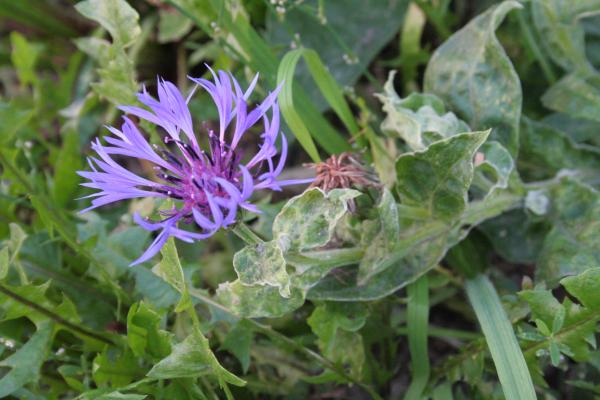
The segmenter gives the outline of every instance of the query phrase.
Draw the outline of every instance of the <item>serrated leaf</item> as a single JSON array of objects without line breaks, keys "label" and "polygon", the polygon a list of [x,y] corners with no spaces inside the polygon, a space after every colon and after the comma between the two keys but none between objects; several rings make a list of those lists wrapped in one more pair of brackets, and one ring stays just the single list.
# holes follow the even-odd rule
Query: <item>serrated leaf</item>
[{"label": "serrated leaf", "polygon": [[12,368],[0,380],[0,397],[4,398],[10,395],[28,383],[37,382],[40,375],[40,369],[50,348],[53,329],[53,325],[47,321],[38,325],[36,331],[26,343],[12,355],[0,362],[0,366]]},{"label": "serrated leaf", "polygon": [[76,10],[86,17],[99,23],[105,29],[109,32],[114,42],[123,47],[131,45],[141,33],[141,30],[138,23],[139,15],[136,10],[129,5],[126,0],[86,0],[80,2],[75,5]]},{"label": "serrated leaf", "polygon": [[323,246],[330,241],[337,223],[347,210],[347,202],[361,194],[357,191],[350,189],[335,189],[327,193],[315,187],[289,200],[275,219],[273,225],[273,236],[285,253],[290,250],[299,251],[307,250]]},{"label": "serrated leaf", "polygon": [[147,375],[150,377],[158,379],[168,379],[192,377],[196,377],[208,374],[214,374],[218,379],[237,386],[241,386],[245,385],[245,381],[232,374],[221,366],[210,349],[207,339],[203,336],[201,332],[194,330],[184,341],[179,343],[174,346],[170,355],[163,359],[154,366]]},{"label": "serrated leaf", "polygon": [[175,309],[178,312],[188,308],[191,304],[191,299],[188,292],[182,268],[180,263],[174,240],[171,236],[167,241],[161,250],[162,260],[151,271],[168,283],[181,294],[180,300]]},{"label": "serrated leaf", "polygon": [[128,350],[123,353],[119,353],[113,349],[108,349],[103,352],[98,354],[94,359],[92,369],[93,378],[97,385],[103,386],[107,384],[114,388],[117,388],[128,384],[141,374],[138,363],[132,352]]},{"label": "serrated leaf", "polygon": [[34,113],[32,109],[25,108],[12,102],[8,102],[0,101],[0,144],[4,145],[11,141],[17,132],[28,123]]},{"label": "serrated leaf", "polygon": [[18,32],[14,31],[10,33],[10,39],[12,47],[11,59],[22,85],[32,84],[38,81],[38,77],[34,68],[35,68],[37,60],[43,49],[41,45],[28,42],[26,38]]},{"label": "serrated leaf", "polygon": [[247,246],[235,254],[233,261],[233,265],[242,284],[250,286],[255,285],[266,285],[278,288],[280,295],[286,298],[290,296],[290,278],[286,270],[286,263],[281,249],[276,241],[270,241],[251,246]]},{"label": "serrated leaf", "polygon": [[171,335],[167,332],[160,329],[160,325],[161,317],[144,302],[139,302],[131,306],[127,316],[127,341],[134,354],[139,357],[143,357],[146,353],[152,357],[158,359],[166,357],[171,351],[170,340]]},{"label": "serrated leaf", "polygon": [[600,315],[597,311],[598,299],[598,293],[600,289],[599,268],[592,268],[576,276],[566,278],[561,281],[569,293],[580,301],[583,305],[574,304],[569,298],[565,298],[562,304],[554,297],[551,291],[542,289],[527,290],[518,293],[519,297],[527,302],[532,312],[532,319],[542,321],[546,327],[553,326],[557,314],[564,314],[564,321],[560,329],[552,334],[552,341],[555,341],[562,353],[567,355],[577,361],[583,361],[589,359],[589,346],[588,339],[595,331],[596,324],[600,319]]},{"label": "serrated leaf", "polygon": [[251,324],[246,320],[241,320],[228,332],[222,344],[221,348],[230,352],[240,361],[244,374],[247,373],[250,363],[250,352],[252,341],[254,334]]},{"label": "serrated leaf", "polygon": [[448,222],[455,220],[461,215],[467,205],[467,194],[473,175],[473,159],[475,152],[488,137],[489,131],[482,132],[463,133],[435,143],[422,152],[408,153],[399,157],[396,163],[397,180],[396,189],[399,194],[402,204],[423,208],[428,211],[431,217]]},{"label": "serrated leaf", "polygon": [[370,277],[380,272],[385,265],[383,262],[387,256],[393,249],[397,243],[400,232],[399,216],[397,206],[393,196],[390,191],[386,189],[383,193],[381,200],[376,209],[377,217],[375,220],[368,220],[363,222],[363,236],[362,241],[366,247],[365,253],[360,262],[358,274],[358,285],[362,284],[367,281]]},{"label": "serrated leaf", "polygon": [[396,92],[393,83],[396,71],[391,71],[384,87],[384,92],[377,95],[383,106],[386,117],[381,125],[381,129],[388,134],[402,138],[412,150],[417,151],[422,150],[435,141],[450,137],[456,134],[470,131],[469,127],[452,112],[446,112],[446,108],[442,100],[435,95],[431,94],[412,93],[404,99],[400,98]]},{"label": "serrated leaf", "polygon": [[434,52],[425,72],[424,87],[426,92],[431,92],[441,97],[451,109],[474,129],[484,129],[493,128],[491,139],[500,142],[513,156],[517,153],[519,142],[519,122],[521,111],[522,94],[520,82],[511,62],[495,35],[495,31],[509,11],[522,7],[517,1],[505,1],[499,5],[495,5],[469,22],[466,26],[454,34]]},{"label": "serrated leaf", "polygon": [[352,375],[356,377],[360,377],[365,356],[363,344],[361,335],[357,333],[365,324],[368,313],[367,309],[363,304],[349,303],[326,303],[317,306],[307,321],[313,331],[318,338],[318,345],[323,354],[335,362],[343,364],[347,363],[350,365]]}]

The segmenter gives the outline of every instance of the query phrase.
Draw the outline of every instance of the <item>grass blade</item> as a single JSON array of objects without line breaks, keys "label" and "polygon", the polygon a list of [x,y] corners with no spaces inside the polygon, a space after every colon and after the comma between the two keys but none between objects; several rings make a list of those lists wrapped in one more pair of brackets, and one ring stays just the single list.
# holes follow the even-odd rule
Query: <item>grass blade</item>
[{"label": "grass blade", "polygon": [[501,303],[495,288],[485,275],[480,274],[465,282],[466,291],[486,339],[487,344],[491,353],[504,394],[507,400],[535,400],[536,396],[532,381],[522,352],[520,348],[511,325]]},{"label": "grass blade", "polygon": [[427,275],[424,275],[407,287],[408,298],[407,313],[408,339],[411,358],[412,381],[404,397],[405,400],[420,400],[430,376],[430,365],[428,355],[428,342],[429,293],[429,288]]}]

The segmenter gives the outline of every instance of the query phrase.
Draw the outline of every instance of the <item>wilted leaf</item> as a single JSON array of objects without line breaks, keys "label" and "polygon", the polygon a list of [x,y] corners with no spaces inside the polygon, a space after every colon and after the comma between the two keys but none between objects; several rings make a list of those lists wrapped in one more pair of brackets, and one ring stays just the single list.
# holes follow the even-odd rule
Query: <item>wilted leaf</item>
[{"label": "wilted leaf", "polygon": [[412,93],[407,97],[403,99],[399,97],[394,88],[393,82],[396,71],[391,71],[384,87],[384,93],[376,95],[383,104],[383,109],[387,115],[381,125],[381,129],[388,134],[396,135],[404,140],[412,150],[418,151],[424,149],[433,142],[461,133],[470,131],[469,127],[452,112],[446,112],[446,108],[442,100],[435,95],[431,94]]},{"label": "wilted leaf", "polygon": [[427,67],[425,74],[424,87],[426,92],[431,92],[439,96],[462,118],[474,129],[493,129],[491,138],[501,143],[515,157],[519,143],[519,125],[522,97],[520,82],[511,62],[498,41],[494,33],[508,12],[521,6],[517,1],[506,1],[498,5],[493,6],[450,37],[446,42],[435,51]]}]

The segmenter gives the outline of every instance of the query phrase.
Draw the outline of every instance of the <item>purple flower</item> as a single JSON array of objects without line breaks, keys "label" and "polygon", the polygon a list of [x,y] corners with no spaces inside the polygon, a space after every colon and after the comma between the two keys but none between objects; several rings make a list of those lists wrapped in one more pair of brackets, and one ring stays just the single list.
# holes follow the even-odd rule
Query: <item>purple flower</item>
[{"label": "purple flower", "polygon": [[[81,212],[121,200],[143,197],[172,198],[175,204],[172,209],[160,212],[162,219],[154,222],[143,219],[136,212],[134,221],[148,231],[160,231],[151,245],[131,266],[146,261],[156,254],[170,236],[189,242],[206,239],[222,227],[227,227],[235,222],[239,207],[254,212],[259,212],[249,200],[256,189],[280,190],[283,185],[309,183],[313,179],[278,181],[277,177],[283,170],[287,153],[287,142],[280,130],[280,118],[277,97],[280,87],[266,97],[261,104],[249,112],[247,102],[257,82],[258,74],[253,80],[247,90],[243,92],[235,77],[221,70],[216,74],[211,70],[214,80],[190,78],[197,85],[187,98],[170,82],[158,79],[158,101],[144,89],[137,97],[147,108],[124,106],[120,110],[156,125],[166,131],[163,146],[150,145],[132,121],[126,117],[120,131],[113,127],[107,127],[114,136],[106,137],[106,146],[97,139],[91,144],[98,157],[87,158],[92,171],[78,171],[79,175],[90,180],[82,185],[99,191],[84,198],[93,198],[92,205]],[[194,129],[188,103],[198,85],[211,95],[219,114],[219,132],[208,131],[207,150],[199,145]],[[113,154],[146,160],[154,164],[157,180],[143,178],[128,170],[113,159]],[[246,158],[237,147],[245,133],[262,119],[263,129],[260,145],[254,154]],[[199,232],[185,230],[178,226],[179,222],[198,225]],[[279,137],[281,149],[279,156],[275,145]]]}]

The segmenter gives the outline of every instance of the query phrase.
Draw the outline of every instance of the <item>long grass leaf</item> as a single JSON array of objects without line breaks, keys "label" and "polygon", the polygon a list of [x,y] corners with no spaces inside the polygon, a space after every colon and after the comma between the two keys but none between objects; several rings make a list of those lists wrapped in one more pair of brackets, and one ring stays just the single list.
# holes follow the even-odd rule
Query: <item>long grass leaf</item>
[{"label": "long grass leaf", "polygon": [[407,313],[408,339],[410,353],[411,357],[412,379],[410,386],[404,397],[405,400],[420,400],[430,376],[430,365],[428,355],[428,328],[429,306],[429,287],[427,275],[424,275],[407,287],[408,298]]},{"label": "long grass leaf", "polygon": [[507,400],[535,400],[536,396],[531,377],[522,352],[520,348],[511,325],[501,303],[495,288],[485,275],[480,274],[465,282],[466,291],[486,339],[487,344],[493,359],[504,394]]}]

